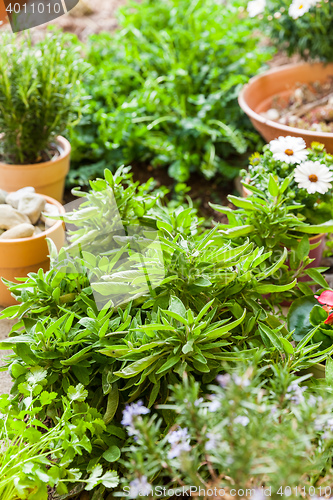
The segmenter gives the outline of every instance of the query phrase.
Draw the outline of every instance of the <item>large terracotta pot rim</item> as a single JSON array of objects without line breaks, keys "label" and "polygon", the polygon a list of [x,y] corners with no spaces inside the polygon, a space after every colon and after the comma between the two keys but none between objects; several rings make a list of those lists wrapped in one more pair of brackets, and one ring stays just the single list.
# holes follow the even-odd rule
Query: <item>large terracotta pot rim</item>
[{"label": "large terracotta pot rim", "polygon": [[[323,66],[325,63],[306,63],[302,62],[300,63],[293,63],[273,68],[251,78],[247,84],[245,84],[240,93],[238,99],[239,104],[242,110],[250,117],[261,123],[275,128],[281,130],[281,134],[285,136],[289,134],[308,136],[313,137],[314,133],[319,138],[323,137],[323,140],[328,137],[332,138],[333,133],[312,131],[304,129],[284,125],[278,122],[267,119],[254,111],[247,103],[246,94],[251,85],[261,79],[269,75],[286,72],[291,69],[299,67],[309,66],[313,68],[315,74],[315,66]],[[326,66],[330,63],[324,65]]]},{"label": "large terracotta pot rim", "polygon": [[[11,239],[5,240],[0,239],[0,245],[8,245],[20,243],[24,243],[32,241],[35,241],[39,239],[43,239],[52,233],[61,226],[63,225],[63,221],[59,220],[52,226],[38,235],[26,238]],[[40,194],[49,204],[55,205],[58,209],[60,214],[65,214],[65,209],[61,203],[54,199],[46,195]],[[40,193],[35,193],[38,194]]]},{"label": "large terracotta pot rim", "polygon": [[22,165],[18,164],[11,164],[0,162],[1,168],[4,169],[11,170],[15,169],[16,171],[23,170],[28,169],[26,168],[42,169],[50,165],[56,165],[57,161],[61,160],[70,154],[71,148],[69,141],[65,138],[61,136],[56,137],[56,144],[58,149],[60,153],[60,156],[57,156],[48,161],[39,163],[31,164],[26,164]]}]

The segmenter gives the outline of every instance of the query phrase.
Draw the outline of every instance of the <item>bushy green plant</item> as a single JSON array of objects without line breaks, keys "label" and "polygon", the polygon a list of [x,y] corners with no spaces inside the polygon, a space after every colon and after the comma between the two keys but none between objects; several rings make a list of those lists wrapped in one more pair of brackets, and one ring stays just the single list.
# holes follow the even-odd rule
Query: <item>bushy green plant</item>
[{"label": "bushy green plant", "polygon": [[106,427],[101,417],[95,409],[91,408],[84,402],[87,394],[82,385],[70,386],[66,396],[62,400],[62,411],[54,417],[55,422],[53,426],[46,426],[45,415],[46,409],[58,395],[54,392],[44,391],[46,371],[36,365],[30,372],[21,389],[23,398],[21,409],[13,405],[7,395],[1,395],[0,400],[1,417],[0,422],[0,494],[2,500],[48,500],[50,487],[60,495],[68,495],[69,485],[76,485],[76,490],[91,490],[101,485],[103,489],[116,487],[118,483],[118,474],[114,471],[103,472],[103,468],[92,464],[87,475],[87,461],[82,457],[91,452],[95,444],[101,437]]},{"label": "bushy green plant", "polygon": [[80,55],[80,45],[71,43],[74,37],[50,31],[39,43],[33,44],[29,35],[19,37],[8,33],[2,33],[0,42],[2,47],[0,62],[0,126],[1,132],[0,153],[1,161],[11,164],[32,164],[51,159],[51,146],[57,136],[63,134],[69,126],[77,122],[78,114],[82,103],[80,95],[80,80],[86,67]]},{"label": "bushy green plant", "polygon": [[[240,241],[231,240],[221,224],[207,230],[192,205],[175,207],[163,203],[164,189],[155,190],[152,181],[142,186],[134,184],[128,168],[122,167],[113,175],[107,170],[104,178],[92,181],[90,191],[79,207],[62,217],[70,226],[69,245],[58,253],[50,246],[51,269],[32,274],[9,287],[19,303],[4,310],[1,317],[18,319],[9,337],[1,343],[0,348],[12,347],[13,353],[8,359],[8,368],[13,378],[12,405],[18,411],[25,411],[25,400],[46,391],[54,395],[45,404],[38,418],[43,423],[46,417],[54,425],[63,411],[63,400],[68,395],[77,396],[87,419],[93,418],[98,428],[91,437],[89,448],[84,456],[75,457],[74,465],[82,474],[82,482],[93,475],[99,485],[94,496],[101,500],[110,482],[102,480],[111,463],[116,462],[114,468],[121,473],[123,464],[119,461],[125,436],[119,424],[124,406],[140,397],[146,406],[167,403],[171,385],[179,384],[187,374],[200,384],[202,394],[215,377],[224,372],[223,362],[228,361],[235,365],[239,360],[253,360],[259,351],[258,364],[283,362],[288,373],[305,369],[326,359],[333,349],[331,345],[318,353],[319,342],[311,342],[315,331],[310,331],[297,345],[291,341],[291,334],[277,316],[270,300],[263,300],[263,294],[283,294],[296,287],[296,281],[290,273],[282,285],[275,281],[274,274],[286,265],[287,251],[283,250],[278,259],[272,262],[271,237],[258,242],[249,240],[251,232]],[[154,286],[143,287],[138,271],[142,265],[146,271],[158,251],[155,240],[144,261],[140,253],[129,248],[138,235],[145,242],[152,230],[156,233],[163,257],[164,274]],[[173,425],[175,415],[167,409],[161,409],[165,427]],[[274,222],[276,204],[262,202]],[[307,228],[306,223],[292,219],[291,228]],[[326,289],[327,285],[318,272],[313,271],[315,279]],[[118,304],[115,299],[124,287],[127,294]],[[309,248],[303,241],[301,247],[304,262]],[[269,188],[280,190],[274,182]],[[106,301],[100,307],[99,296]],[[247,203],[247,213],[253,212]],[[295,296],[302,294],[299,287]]]},{"label": "bushy green plant", "polygon": [[239,155],[258,142],[258,137],[238,107],[237,96],[242,85],[255,74],[269,57],[270,49],[259,44],[259,39],[252,31],[252,22],[238,16],[239,1],[233,0],[222,7],[218,1],[169,0],[165,2],[146,0],[129,6],[120,13],[120,33],[94,35],[88,41],[87,59],[93,69],[85,84],[88,94],[92,96],[79,126],[75,128],[71,138],[74,166],[79,170],[71,170],[70,179],[71,183],[86,183],[88,178],[101,174],[106,166],[114,167],[122,163],[150,163],[154,166],[166,166],[171,177],[178,181],[186,181],[194,171],[209,179],[218,174],[228,178],[236,177],[239,167]]},{"label": "bushy green plant", "polygon": [[[11,345],[15,353],[10,368],[15,380],[13,395],[20,395],[20,386],[32,366],[37,365],[49,370],[48,387],[58,393],[57,406],[61,395],[74,383],[82,383],[89,392],[87,401],[104,414],[108,422],[113,419],[120,404],[140,396],[147,398],[149,405],[167,398],[169,384],[178,381],[184,371],[189,371],[205,384],[213,379],[221,369],[221,359],[239,359],[239,352],[259,346],[264,343],[272,360],[288,354],[292,366],[307,366],[316,361],[317,357],[302,355],[306,341],[294,349],[288,338],[288,333],[274,315],[261,306],[262,294],[283,293],[294,288],[296,283],[292,276],[281,285],[275,284],[273,276],[283,266],[287,256],[285,250],[276,262],[269,262],[272,253],[245,240],[235,245],[219,233],[219,227],[204,229],[193,208],[180,207],[174,210],[160,204],[160,191],[144,197],[147,187],[131,186],[128,170],[120,169],[114,176],[107,170],[104,178],[91,182],[92,189],[78,209],[64,217],[67,222],[77,224],[76,230],[72,231],[69,249],[53,254],[51,271],[34,273],[10,288],[21,304],[6,309],[1,316],[19,319],[9,339],[2,346]],[[131,236],[115,237],[115,248],[109,246],[115,214],[110,212],[115,200],[126,228],[136,227],[138,213],[140,221],[154,226],[162,249],[165,272],[155,288],[136,289],[137,268],[133,269],[121,258]],[[110,300],[124,288],[135,291],[118,307]],[[105,297],[105,306],[99,311],[96,302],[96,292]],[[65,264],[73,249],[72,269],[66,273]]]},{"label": "bushy green plant", "polygon": [[[309,235],[321,234],[331,232],[333,228],[333,221],[329,220],[322,224],[312,225],[305,222],[304,217],[297,212],[303,210],[303,205],[290,202],[288,187],[292,181],[292,177],[286,177],[280,184],[273,174],[269,174],[267,184],[267,190],[263,191],[251,184],[242,183],[253,194],[246,199],[230,195],[228,199],[236,206],[235,210],[229,207],[223,207],[211,204],[216,211],[227,214],[228,218],[228,224],[220,225],[223,235],[241,245],[245,239],[249,239],[258,247],[262,247],[271,252],[269,259],[272,265],[277,265],[278,259],[282,254],[288,255],[288,262],[284,262],[272,276],[276,284],[281,286],[276,291],[283,291],[282,287],[285,282],[289,283],[292,277],[301,278],[306,276],[322,287],[327,289],[327,284],[321,273],[326,269],[307,268],[314,261],[308,257],[310,248],[315,248],[319,243],[310,244]],[[302,294],[312,294],[311,290],[306,283],[298,282],[297,287],[290,292],[286,289],[286,294],[280,294],[275,297],[279,301],[295,298],[300,290]]]},{"label": "bushy green plant", "polygon": [[[219,386],[210,386],[210,394],[202,398],[199,384],[185,377],[182,385],[172,387],[171,404],[158,407],[159,411],[150,412],[141,405],[134,404],[125,409],[123,421],[130,437],[124,462],[125,476],[121,481],[121,490],[117,496],[136,498],[140,493],[148,498],[156,498],[160,496],[187,495],[202,498],[214,497],[258,498],[286,496],[290,498],[311,497],[331,494],[332,474],[332,416],[333,400],[331,391],[310,392],[303,384],[305,377],[297,378],[282,364],[258,369],[259,352],[253,359],[250,366],[239,364],[236,370],[227,369],[227,373],[218,377]],[[172,428],[165,428],[159,415],[164,411],[171,411],[174,417]],[[265,379],[270,374],[270,380]]]},{"label": "bushy green plant", "polygon": [[[327,168],[326,178],[333,178],[333,157],[329,154],[327,154],[323,144],[317,143],[312,143],[311,148],[307,148],[301,138],[297,138],[296,143],[294,138],[286,137],[281,144],[282,149],[296,146],[303,155],[303,160],[299,166],[300,161],[297,157],[297,153],[289,157],[283,153],[274,153],[274,148],[273,143],[278,143],[278,141],[272,141],[264,147],[263,154],[255,153],[250,159],[250,163],[248,171],[243,171],[242,176],[246,183],[250,184],[264,192],[269,190],[269,186],[270,178],[269,174],[272,174],[277,182],[281,184],[287,177],[291,178],[288,186],[284,193],[286,200],[291,205],[299,205],[294,209],[304,217],[304,221],[311,224],[319,224],[331,219],[333,212],[333,191],[331,182],[327,182],[323,185],[318,171],[322,166]],[[313,168],[309,171],[309,175],[318,173],[317,182],[307,183],[308,188],[302,183],[298,181],[298,172],[302,167],[306,161],[307,168]],[[288,139],[291,140],[288,145]],[[304,180],[307,182],[305,175]]]},{"label": "bushy green plant", "polygon": [[318,59],[329,62],[332,61],[332,53],[331,48],[332,44],[333,12],[333,7],[331,2],[327,0],[307,0],[303,1],[299,0],[256,0],[248,2],[247,6],[249,12],[252,17],[259,16],[258,26],[265,32],[278,48],[287,51],[288,55],[299,54],[304,58]]}]

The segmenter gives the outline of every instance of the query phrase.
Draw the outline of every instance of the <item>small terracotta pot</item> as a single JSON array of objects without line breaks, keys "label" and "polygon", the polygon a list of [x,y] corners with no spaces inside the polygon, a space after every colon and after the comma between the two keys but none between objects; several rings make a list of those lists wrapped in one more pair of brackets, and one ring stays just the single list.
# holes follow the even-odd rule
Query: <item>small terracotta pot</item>
[{"label": "small terracotta pot", "polygon": [[8,23],[8,18],[6,10],[6,7],[3,0],[0,0],[0,27]]},{"label": "small terracotta pot", "polygon": [[[54,225],[39,235],[27,238],[8,240],[0,240],[0,277],[15,282],[17,277],[24,277],[31,272],[36,272],[41,268],[45,271],[49,269],[48,246],[45,238],[53,240],[58,250],[63,246],[65,239],[64,223],[58,220]],[[0,306],[5,307],[16,303],[5,284],[0,279]],[[47,202],[56,206],[60,213],[64,214],[66,209],[56,200],[44,195]]]},{"label": "small terracotta pot", "polygon": [[[0,27],[8,23],[9,21],[9,17],[11,17],[13,13],[13,11],[11,14],[9,9],[7,13],[6,6],[4,0],[0,0]],[[20,5],[20,9],[21,11],[25,4],[28,4],[29,0],[16,0],[11,4],[9,2],[9,8],[10,4],[12,7],[12,9],[16,9],[14,4],[16,4]]]},{"label": "small terracotta pot", "polygon": [[65,179],[70,167],[70,157],[71,147],[69,142],[64,138],[60,136],[57,139],[57,145],[60,152],[60,156],[53,160],[41,163],[29,165],[13,165],[0,162],[0,188],[8,192],[12,192],[27,186],[31,186],[35,188],[38,193],[49,196],[58,201],[62,202],[65,184]]},{"label": "small terracotta pot", "polygon": [[265,139],[268,142],[280,136],[289,136],[302,137],[305,141],[308,147],[315,141],[325,144],[326,149],[329,153],[333,153],[333,133],[315,132],[288,126],[267,119],[259,114],[266,111],[274,106],[274,99],[277,95],[282,98],[287,98],[293,91],[298,84],[311,83],[317,81],[324,82],[329,76],[333,76],[333,63],[325,65],[321,63],[300,63],[277,67],[266,72],[251,79],[248,84],[244,86],[239,96],[239,104],[242,109],[249,117],[252,123],[256,129]]},{"label": "small terracotta pot", "polygon": [[[309,254],[309,258],[315,260],[310,264],[305,268],[319,267],[322,259],[323,253],[325,246],[326,238],[326,234],[319,234],[309,238],[310,245],[312,245],[321,242],[316,248],[310,250]],[[253,193],[248,189],[242,185],[242,195],[245,199]],[[300,278],[300,281],[306,281],[309,279],[306,275],[302,278]],[[246,184],[250,180],[246,177]]]}]

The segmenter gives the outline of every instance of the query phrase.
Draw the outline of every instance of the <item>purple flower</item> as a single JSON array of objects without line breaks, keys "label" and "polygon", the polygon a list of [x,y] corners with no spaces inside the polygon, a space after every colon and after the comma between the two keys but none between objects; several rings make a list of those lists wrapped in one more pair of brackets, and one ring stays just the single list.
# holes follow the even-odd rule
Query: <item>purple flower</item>
[{"label": "purple flower", "polygon": [[212,398],[212,400],[209,404],[208,409],[209,412],[214,412],[218,410],[221,406],[221,402],[216,398]]},{"label": "purple flower", "polygon": [[206,435],[207,441],[205,444],[205,450],[208,451],[212,450],[212,449],[216,448],[216,447],[218,443],[218,436],[215,434],[211,432],[208,432]]},{"label": "purple flower", "polygon": [[307,388],[306,386],[302,387],[300,387],[296,381],[295,381],[291,383],[287,389],[287,396],[286,396],[290,401],[296,405],[298,405],[304,402],[305,400],[303,393]]},{"label": "purple flower", "polygon": [[200,398],[196,400],[195,399],[194,405],[195,407],[199,407],[202,402],[203,402],[203,398],[202,397]]},{"label": "purple flower", "polygon": [[246,376],[241,377],[238,375],[233,375],[232,378],[233,382],[238,386],[242,388],[248,387],[250,384],[250,383],[249,379],[245,377]]},{"label": "purple flower", "polygon": [[173,446],[171,448],[168,453],[167,457],[171,460],[171,459],[176,458],[180,456],[182,452],[189,452],[191,449],[191,447],[189,443],[185,442],[186,443],[180,443]]},{"label": "purple flower", "polygon": [[134,480],[130,482],[129,487],[130,485],[129,497],[132,498],[136,498],[139,496],[145,496],[149,495],[152,491],[152,486],[149,484],[146,476],[141,476],[141,477]]},{"label": "purple flower", "polygon": [[218,375],[216,378],[217,382],[219,383],[222,388],[226,388],[229,384],[231,380],[231,378],[230,374],[225,374],[223,375]]},{"label": "purple flower", "polygon": [[235,418],[233,422],[235,424],[239,424],[245,427],[246,426],[247,426],[250,421],[248,417],[246,416],[239,416]]},{"label": "purple flower", "polygon": [[278,409],[276,405],[273,405],[270,410],[270,413],[272,416],[277,413]]},{"label": "purple flower", "polygon": [[187,428],[179,428],[178,430],[170,432],[167,437],[167,441],[171,444],[171,448],[168,453],[168,459],[172,459],[180,456],[182,452],[188,452],[192,449],[189,443],[190,439],[190,436]]},{"label": "purple flower", "polygon": [[329,418],[326,423],[327,427],[327,429],[331,432],[333,432],[333,418]]},{"label": "purple flower", "polygon": [[190,437],[188,433],[188,429],[186,428],[179,428],[178,430],[170,432],[167,436],[167,441],[172,445],[180,442],[181,441],[185,441],[189,439],[190,439]]},{"label": "purple flower", "polygon": [[265,498],[265,496],[262,490],[258,489],[255,489],[253,493],[250,498],[252,500],[264,500]]},{"label": "purple flower", "polygon": [[138,401],[137,403],[133,403],[129,405],[126,406],[123,412],[123,418],[121,422],[126,428],[127,426],[127,431],[130,436],[135,434],[134,418],[141,415],[147,414],[151,411],[150,410],[144,406],[142,401]]}]

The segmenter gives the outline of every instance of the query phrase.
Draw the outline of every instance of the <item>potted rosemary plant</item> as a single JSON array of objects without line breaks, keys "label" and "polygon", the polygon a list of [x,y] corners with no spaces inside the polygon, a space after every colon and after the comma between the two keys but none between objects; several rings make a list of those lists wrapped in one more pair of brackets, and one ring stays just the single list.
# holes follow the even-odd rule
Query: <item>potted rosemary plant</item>
[{"label": "potted rosemary plant", "polygon": [[0,151],[0,189],[10,192],[32,185],[38,193],[50,196],[58,201],[62,200],[65,178],[70,168],[70,143],[61,135],[78,120],[81,101],[80,78],[86,67],[79,54],[79,47],[69,46],[71,35],[65,35],[51,31],[40,42],[33,44],[29,35],[20,37],[4,32],[1,37],[0,78],[0,128],[1,132]]}]

